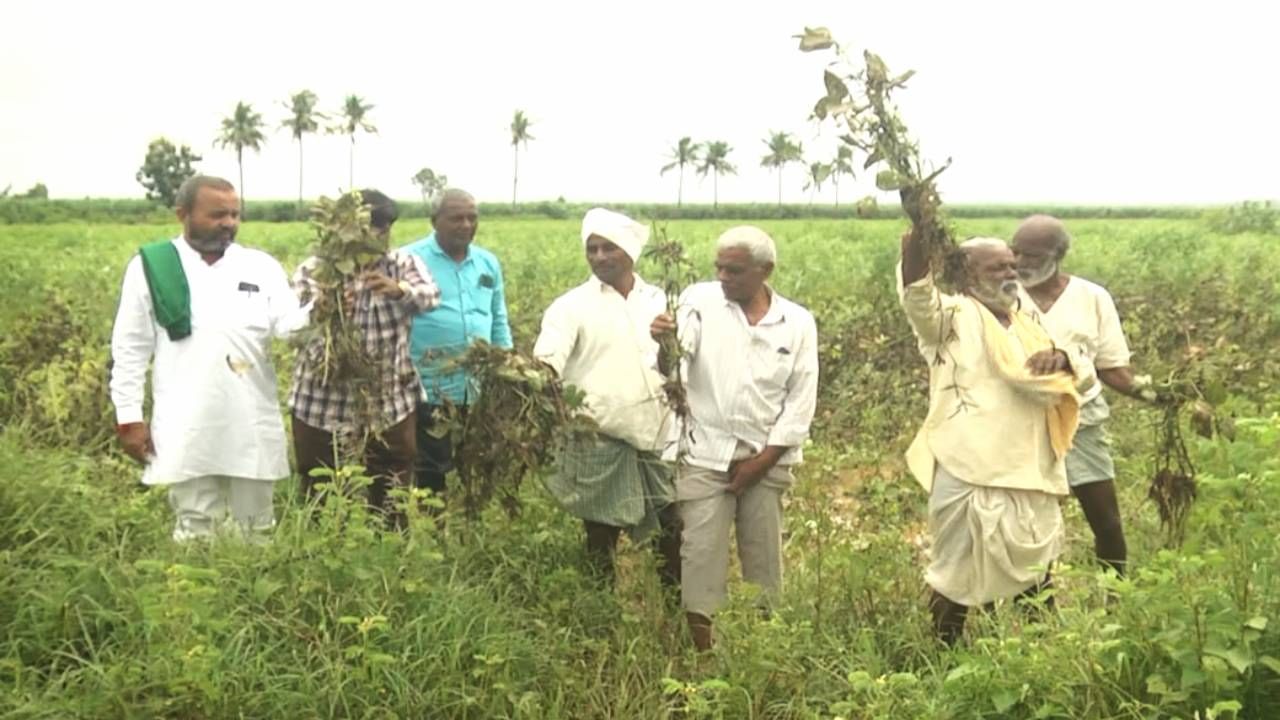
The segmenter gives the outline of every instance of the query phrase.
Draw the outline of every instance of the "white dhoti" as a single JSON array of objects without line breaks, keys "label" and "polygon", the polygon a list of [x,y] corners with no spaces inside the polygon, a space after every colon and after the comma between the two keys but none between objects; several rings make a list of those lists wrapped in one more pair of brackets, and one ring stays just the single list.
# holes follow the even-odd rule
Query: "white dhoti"
[{"label": "white dhoti", "polygon": [[953,602],[967,606],[980,606],[1001,598],[1013,597],[1042,581],[1050,564],[1062,552],[1064,527],[1058,496],[1042,492],[971,485],[952,475],[937,463],[928,506],[928,524],[932,543],[925,581],[936,591]]}]

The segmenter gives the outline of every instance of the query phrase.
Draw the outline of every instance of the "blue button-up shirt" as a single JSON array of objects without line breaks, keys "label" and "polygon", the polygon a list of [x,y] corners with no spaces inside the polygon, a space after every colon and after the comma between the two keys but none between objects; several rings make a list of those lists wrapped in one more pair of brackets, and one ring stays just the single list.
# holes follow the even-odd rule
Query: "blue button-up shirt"
[{"label": "blue button-up shirt", "polygon": [[443,366],[461,354],[475,341],[482,340],[503,348],[511,348],[513,344],[508,318],[501,267],[495,255],[473,244],[469,246],[467,255],[460,263],[444,252],[433,233],[402,248],[423,260],[440,290],[441,302],[434,310],[415,316],[410,340],[412,354],[430,403],[437,404],[446,399],[456,404],[466,404],[475,395],[470,380],[463,371],[446,371]]}]

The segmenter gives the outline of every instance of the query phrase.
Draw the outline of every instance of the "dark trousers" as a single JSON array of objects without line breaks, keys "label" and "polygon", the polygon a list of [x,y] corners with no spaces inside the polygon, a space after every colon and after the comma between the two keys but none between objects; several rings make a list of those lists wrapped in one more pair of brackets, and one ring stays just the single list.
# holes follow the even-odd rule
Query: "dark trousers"
[{"label": "dark trousers", "polygon": [[[442,429],[445,407],[423,403],[417,406],[417,448],[414,480],[418,488],[429,489],[438,497],[443,498],[446,490],[446,474],[454,468],[454,451],[450,434],[446,433],[438,438],[431,433],[433,429]],[[459,408],[465,417],[466,407]]]},{"label": "dark trousers", "polygon": [[[371,511],[384,515],[390,525],[400,527],[404,525],[404,515],[389,506],[389,490],[393,488],[409,488],[413,482],[414,462],[416,454],[415,415],[411,413],[405,419],[381,432],[379,436],[370,439],[363,459],[367,475],[373,480],[367,491],[367,502]],[[317,485],[328,480],[323,477],[310,477],[311,470],[322,467],[331,468],[334,462],[334,434],[307,424],[293,416],[292,427],[295,456],[304,498],[309,501],[317,496]]]}]

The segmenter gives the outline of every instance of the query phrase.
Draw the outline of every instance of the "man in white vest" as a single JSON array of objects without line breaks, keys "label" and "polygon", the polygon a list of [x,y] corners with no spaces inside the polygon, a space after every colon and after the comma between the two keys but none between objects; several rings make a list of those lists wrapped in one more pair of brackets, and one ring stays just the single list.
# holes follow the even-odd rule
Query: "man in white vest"
[{"label": "man in white vest", "polygon": [[1082,394],[1080,424],[1072,450],[1066,456],[1067,482],[1081,507],[1095,537],[1095,553],[1101,563],[1123,575],[1127,558],[1127,549],[1114,482],[1115,470],[1104,422],[1110,417],[1110,408],[1103,394],[1103,384],[1122,394],[1149,401],[1157,399],[1148,378],[1136,378],[1130,366],[1130,352],[1113,299],[1106,289],[1088,280],[1063,272],[1060,265],[1070,249],[1071,237],[1060,220],[1047,215],[1033,215],[1020,224],[1013,237],[1012,247],[1018,262],[1018,273],[1026,294],[1022,302],[1048,332],[1058,347],[1073,349],[1091,359],[1100,382]]}]

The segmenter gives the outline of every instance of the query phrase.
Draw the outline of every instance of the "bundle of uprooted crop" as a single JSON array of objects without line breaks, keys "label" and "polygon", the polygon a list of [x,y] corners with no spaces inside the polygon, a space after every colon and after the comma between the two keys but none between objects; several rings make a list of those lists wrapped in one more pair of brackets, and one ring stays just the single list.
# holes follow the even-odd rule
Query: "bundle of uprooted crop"
[{"label": "bundle of uprooted crop", "polygon": [[1185,533],[1185,525],[1191,506],[1197,495],[1196,472],[1184,440],[1181,418],[1186,411],[1191,429],[1201,437],[1212,438],[1215,434],[1231,441],[1235,436],[1234,419],[1218,412],[1215,406],[1225,400],[1227,393],[1223,375],[1223,357],[1210,358],[1193,348],[1176,368],[1161,382],[1153,384],[1148,376],[1138,376],[1135,383],[1146,397],[1159,403],[1162,414],[1155,427],[1155,459],[1148,497],[1156,506],[1169,545],[1179,546]]},{"label": "bundle of uprooted crop", "polygon": [[445,364],[445,368],[465,370],[476,394],[464,413],[457,406],[447,405],[440,433],[451,433],[457,458],[457,470],[467,515],[475,518],[495,496],[511,516],[519,512],[518,490],[526,475],[548,465],[568,440],[592,436],[597,425],[585,412],[584,394],[574,386],[564,384],[548,365],[520,352],[477,341],[465,353]]},{"label": "bundle of uprooted crop", "polygon": [[806,28],[799,38],[801,51],[833,50],[837,57],[824,71],[823,78],[826,92],[815,104],[811,117],[821,122],[831,121],[838,127],[840,141],[864,157],[864,170],[880,167],[875,177],[877,188],[886,191],[898,190],[903,209],[912,222],[940,285],[945,289],[956,289],[965,283],[967,270],[943,211],[935,179],[950,165],[950,159],[939,168],[928,168],[921,157],[918,145],[911,138],[892,101],[893,92],[904,87],[915,71],[892,76],[883,60],[870,51],[864,51],[860,63],[832,38],[828,28]]},{"label": "bundle of uprooted crop", "polygon": [[643,252],[643,257],[657,265],[658,284],[665,292],[667,303],[667,313],[677,325],[677,330],[663,337],[660,343],[660,350],[664,363],[665,379],[663,388],[669,408],[688,428],[689,409],[682,365],[683,348],[678,341],[678,318],[677,310],[679,298],[685,287],[697,280],[698,275],[679,240],[668,236],[665,227],[658,227],[653,231],[656,238]]},{"label": "bundle of uprooted crop", "polygon": [[356,400],[355,413],[357,426],[365,429],[343,443],[342,453],[347,461],[361,457],[372,427],[376,424],[378,398],[382,395],[381,378],[376,361],[367,350],[363,334],[354,322],[352,297],[360,270],[386,252],[386,242],[371,228],[369,207],[364,205],[359,192],[351,192],[334,199],[321,197],[312,209],[312,226],[317,238],[312,250],[314,265],[309,269],[314,305],[309,326],[295,335],[294,340],[302,352],[309,353],[308,358],[324,385],[339,386]]}]

